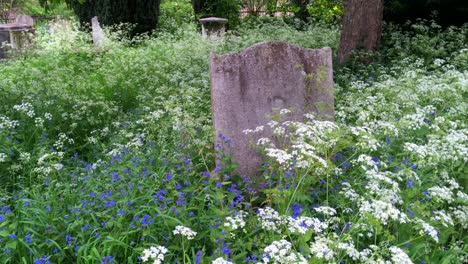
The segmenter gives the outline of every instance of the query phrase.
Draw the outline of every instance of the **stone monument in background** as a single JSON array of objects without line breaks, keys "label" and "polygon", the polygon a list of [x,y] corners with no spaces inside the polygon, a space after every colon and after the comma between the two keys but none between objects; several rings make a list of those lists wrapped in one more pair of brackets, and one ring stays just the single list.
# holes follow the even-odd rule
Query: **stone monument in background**
[{"label": "stone monument in background", "polygon": [[209,17],[205,18],[199,19],[202,24],[202,37],[205,39],[214,40],[218,40],[224,38],[225,32],[225,26],[228,21],[227,19],[214,17]]},{"label": "stone monument in background", "polygon": [[96,47],[101,47],[105,46],[108,42],[109,40],[105,34],[105,33],[101,27],[97,16],[96,16],[91,19],[92,30],[92,36],[93,42]]},{"label": "stone monument in background", "polygon": [[299,121],[303,119],[303,113],[315,113],[318,119],[327,120],[334,120],[334,97],[332,59],[332,52],[331,48],[313,49],[306,49],[284,42],[265,42],[253,46],[240,53],[223,55],[210,54],[210,72],[213,116],[214,127],[216,135],[220,134],[231,140],[230,147],[233,153],[233,161],[238,164],[237,173],[244,177],[255,176],[262,161],[256,149],[251,145],[251,140],[242,132],[247,129],[254,129],[258,126],[265,126],[264,130],[254,138],[255,142],[259,138],[264,137],[271,138],[272,132],[266,124],[270,121],[270,116],[280,109],[288,109],[292,111],[291,119]]},{"label": "stone monument in background", "polygon": [[11,51],[16,52],[16,53],[26,49],[30,46],[31,40],[31,35],[34,31],[33,24],[34,26],[34,21],[32,17],[25,15],[18,15],[15,19],[15,23],[0,24],[0,59],[6,59]]}]

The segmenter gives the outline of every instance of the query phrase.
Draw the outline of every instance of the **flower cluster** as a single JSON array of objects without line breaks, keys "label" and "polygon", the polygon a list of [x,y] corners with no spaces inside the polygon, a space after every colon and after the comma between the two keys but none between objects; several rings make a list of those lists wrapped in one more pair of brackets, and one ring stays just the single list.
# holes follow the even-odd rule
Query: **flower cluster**
[{"label": "flower cluster", "polygon": [[174,236],[175,235],[179,234],[185,237],[189,240],[193,240],[197,234],[198,233],[192,230],[188,227],[183,227],[185,226],[178,225],[178,227],[177,225],[173,231]]},{"label": "flower cluster", "polygon": [[166,248],[162,246],[153,246],[148,249],[143,250],[143,256],[141,256],[141,259],[143,262],[154,261],[153,264],[159,264],[163,263],[164,259],[164,255],[168,252],[167,248]]}]

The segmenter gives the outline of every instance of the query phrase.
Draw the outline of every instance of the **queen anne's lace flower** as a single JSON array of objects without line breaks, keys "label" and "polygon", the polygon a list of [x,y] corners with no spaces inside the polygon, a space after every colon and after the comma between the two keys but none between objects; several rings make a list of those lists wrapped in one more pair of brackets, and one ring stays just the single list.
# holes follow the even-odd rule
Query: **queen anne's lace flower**
[{"label": "queen anne's lace flower", "polygon": [[159,264],[163,263],[164,259],[164,255],[168,252],[167,248],[166,248],[162,246],[153,246],[148,249],[143,250],[143,255],[140,259],[144,262],[152,261],[154,260],[153,264]]},{"label": "queen anne's lace flower", "polygon": [[393,263],[402,264],[411,264],[413,263],[406,253],[404,251],[397,247],[392,246],[389,249],[392,255],[391,254],[391,259]]},{"label": "queen anne's lace flower", "polygon": [[212,264],[232,264],[234,263],[228,260],[226,260],[220,257],[221,258],[218,258],[213,261],[212,260]]},{"label": "queen anne's lace flower", "polygon": [[197,234],[198,233],[194,231],[187,227],[186,227],[179,225],[178,226],[177,225],[173,231],[174,236],[175,235],[179,234],[183,236],[187,237],[188,240],[192,240]]},{"label": "queen anne's lace flower", "polygon": [[284,264],[308,264],[307,260],[301,254],[291,251],[292,247],[291,243],[285,240],[278,241],[274,241],[271,245],[267,246],[264,250],[265,253],[262,259],[263,263]]},{"label": "queen anne's lace flower", "polygon": [[244,228],[244,227],[246,223],[244,219],[244,218],[247,214],[243,211],[239,211],[238,214],[233,217],[226,217],[226,220],[224,224],[225,227],[228,227],[232,230],[236,230],[239,228]]},{"label": "queen anne's lace flower", "polygon": [[257,217],[258,219],[261,223],[262,228],[269,231],[278,231],[279,227],[283,222],[282,218],[278,212],[277,212],[273,209],[269,207],[265,207],[267,208],[259,208],[257,213],[258,213]]}]

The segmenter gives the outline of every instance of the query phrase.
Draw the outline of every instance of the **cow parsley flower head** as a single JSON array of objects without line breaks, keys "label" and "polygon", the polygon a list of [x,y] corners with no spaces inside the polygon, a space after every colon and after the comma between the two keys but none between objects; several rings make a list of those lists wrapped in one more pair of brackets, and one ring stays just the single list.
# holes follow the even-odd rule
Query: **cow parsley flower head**
[{"label": "cow parsley flower head", "polygon": [[226,217],[226,220],[224,224],[225,227],[229,227],[232,230],[236,230],[239,228],[244,228],[246,223],[244,219],[247,214],[247,213],[243,211],[239,211],[238,214],[233,217]]},{"label": "cow parsley flower head", "polygon": [[389,249],[392,254],[391,259],[393,263],[404,264],[411,264],[413,263],[407,254],[401,249],[397,247],[393,246],[389,248]]},{"label": "cow parsley flower head", "polygon": [[197,234],[198,233],[194,231],[187,227],[186,227],[179,225],[178,226],[177,225],[173,231],[174,236],[175,235],[179,234],[183,236],[187,237],[188,240],[192,240]]},{"label": "cow parsley flower head", "polygon": [[314,232],[316,233],[320,233],[325,229],[328,227],[328,223],[322,222],[318,219],[309,217],[301,216],[296,218],[290,217],[288,219],[288,230],[292,233],[297,233],[304,234],[308,232],[306,231],[312,230],[316,231]]},{"label": "cow parsley flower head", "polygon": [[213,261],[212,260],[212,264],[230,264],[234,263],[228,260],[226,260],[220,257],[221,258],[218,258]]},{"label": "cow parsley flower head", "polygon": [[334,258],[335,253],[328,245],[329,240],[328,239],[323,237],[318,237],[315,242],[312,242],[310,246],[310,250],[311,254],[320,259],[330,260]]},{"label": "cow parsley flower head", "polygon": [[274,241],[271,245],[267,246],[264,250],[265,253],[263,257],[263,263],[286,264],[308,264],[307,260],[301,254],[291,251],[292,247],[291,243],[285,240],[281,240],[279,241]]},{"label": "cow parsley flower head", "polygon": [[314,208],[315,211],[321,213],[325,215],[332,216],[334,216],[336,214],[336,210],[333,208],[326,206],[322,206],[320,207]]},{"label": "cow parsley flower head", "polygon": [[153,264],[161,264],[164,260],[164,255],[168,252],[167,248],[166,248],[162,246],[153,246],[148,249],[143,250],[143,255],[140,259],[144,262],[152,261],[154,260]]},{"label": "cow parsley flower head", "polygon": [[259,208],[257,213],[257,217],[258,219],[261,223],[262,228],[269,231],[278,231],[278,227],[282,224],[283,220],[279,213],[273,209],[269,207],[265,207],[267,208]]}]

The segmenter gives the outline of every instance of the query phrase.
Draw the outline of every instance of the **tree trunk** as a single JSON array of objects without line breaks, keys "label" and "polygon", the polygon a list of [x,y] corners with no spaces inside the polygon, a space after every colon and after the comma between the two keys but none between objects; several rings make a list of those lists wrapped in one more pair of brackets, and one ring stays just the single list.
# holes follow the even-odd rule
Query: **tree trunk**
[{"label": "tree trunk", "polygon": [[382,30],[383,12],[383,6],[384,0],[344,0],[344,10],[343,23],[341,35],[340,46],[338,54],[338,59],[339,63],[343,63],[349,60],[352,51],[356,49],[364,49],[368,51],[375,51],[379,42]]}]

